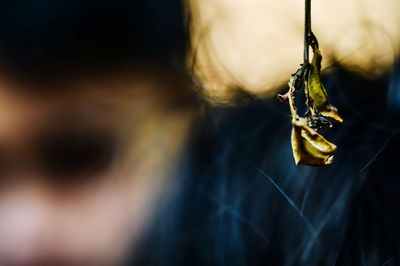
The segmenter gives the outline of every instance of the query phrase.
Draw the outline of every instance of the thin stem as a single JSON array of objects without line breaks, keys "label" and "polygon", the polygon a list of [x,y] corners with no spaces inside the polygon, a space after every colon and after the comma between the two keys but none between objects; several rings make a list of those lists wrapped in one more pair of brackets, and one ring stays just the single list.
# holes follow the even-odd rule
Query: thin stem
[{"label": "thin stem", "polygon": [[309,48],[310,44],[309,43],[309,39],[312,33],[311,26],[311,0],[305,0],[305,22],[304,41],[304,64],[308,64],[309,62]]}]

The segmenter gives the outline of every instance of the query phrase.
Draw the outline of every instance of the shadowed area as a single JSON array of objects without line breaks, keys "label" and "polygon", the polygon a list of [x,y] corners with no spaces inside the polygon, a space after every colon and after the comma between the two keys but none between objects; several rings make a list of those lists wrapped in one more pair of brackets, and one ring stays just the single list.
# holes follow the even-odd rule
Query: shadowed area
[{"label": "shadowed area", "polygon": [[290,119],[285,105],[275,100],[263,100],[247,99],[247,104],[236,107],[215,107],[208,110],[200,130],[200,136],[193,141],[192,154],[180,192],[165,210],[155,228],[159,232],[155,237],[158,247],[151,242],[152,258],[144,256],[144,265],[397,265],[399,261],[400,210],[397,205],[399,182],[396,161],[400,147],[398,102],[393,105],[393,88],[399,89],[399,67],[379,79],[372,80],[340,68],[336,68],[323,76],[323,80],[333,101],[338,105],[346,122],[327,132],[327,137],[336,143],[339,148],[334,164],[328,167],[298,167],[294,164],[290,146]]}]

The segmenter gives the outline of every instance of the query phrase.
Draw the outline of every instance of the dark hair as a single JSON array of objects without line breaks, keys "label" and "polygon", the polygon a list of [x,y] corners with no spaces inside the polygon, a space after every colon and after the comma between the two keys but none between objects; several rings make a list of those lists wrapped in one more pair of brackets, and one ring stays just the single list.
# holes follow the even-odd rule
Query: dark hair
[{"label": "dark hair", "polygon": [[178,0],[147,0],[143,1],[127,0],[46,0],[35,1],[25,0],[0,1],[0,66],[3,70],[16,75],[47,76],[61,75],[86,70],[94,70],[109,69],[115,67],[138,65],[153,61],[165,66],[182,65],[185,54],[186,38],[182,2]]},{"label": "dark hair", "polygon": [[396,163],[400,146],[400,96],[400,67],[376,80],[339,68],[323,77],[332,100],[345,118],[345,123],[336,126],[327,133],[327,137],[339,146],[333,166],[325,167],[295,166],[290,145],[290,119],[286,106],[275,99],[254,101],[240,107],[214,107],[208,111],[197,137],[193,139],[192,146],[183,168],[185,173],[181,181],[181,189],[163,210],[154,226],[153,233],[137,265],[209,266],[304,265],[310,266],[331,265],[399,265],[400,257],[400,215],[399,170]]}]

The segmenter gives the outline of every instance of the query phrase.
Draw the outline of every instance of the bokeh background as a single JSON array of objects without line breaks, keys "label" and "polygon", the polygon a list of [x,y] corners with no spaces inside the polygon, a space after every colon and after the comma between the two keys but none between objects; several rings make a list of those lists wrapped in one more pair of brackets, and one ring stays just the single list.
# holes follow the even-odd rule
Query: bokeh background
[{"label": "bokeh background", "polygon": [[[272,96],[276,88],[286,83],[291,73],[295,72],[302,61],[302,47],[304,32],[304,1],[285,0],[281,1],[249,0],[188,0],[192,18],[192,61],[189,61],[197,75],[201,78],[207,94],[220,100],[229,100],[230,91],[238,86],[260,95]],[[369,76],[377,76],[390,69],[399,56],[400,34],[398,27],[400,23],[400,3],[395,0],[371,1],[349,0],[337,1],[312,1],[312,28],[318,39],[324,59],[322,64],[325,70],[336,63]]]},{"label": "bokeh background", "polygon": [[[18,195],[17,203],[27,204],[27,209],[17,208],[15,217],[27,231],[38,237],[47,237],[45,253],[57,248],[58,232],[67,237],[67,250],[81,251],[79,244],[104,244],[106,250],[118,253],[124,248],[111,241],[97,241],[117,227],[114,216],[121,219],[135,207],[133,223],[118,231],[125,240],[132,227],[139,237],[130,251],[132,258],[128,265],[163,266],[324,265],[400,265],[400,176],[397,164],[400,148],[400,30],[400,2],[396,0],[362,0],[312,1],[313,29],[319,40],[324,59],[322,79],[331,100],[346,121],[322,133],[339,147],[334,162],[330,167],[295,166],[290,143],[291,124],[288,107],[277,100],[275,95],[284,90],[291,74],[298,68],[303,56],[303,1],[287,0],[185,0],[186,16],[182,16],[182,2],[169,0],[122,1],[49,1],[45,4],[24,0],[15,0],[11,6],[3,0],[0,4],[0,74],[23,85],[18,91],[23,97],[12,98],[18,105],[2,96],[1,124],[6,130],[17,119],[22,126],[37,125],[30,116],[45,107],[52,107],[44,111],[53,118],[45,129],[58,129],[63,141],[47,157],[52,159],[70,148],[71,127],[82,117],[82,125],[101,124],[100,134],[129,122],[125,136],[135,137],[131,145],[122,145],[129,156],[140,159],[136,165],[128,162],[123,166],[130,171],[138,165],[142,175],[122,190],[112,190],[114,196],[125,196],[119,204],[105,204],[108,194],[99,193],[95,219],[83,207],[88,201],[69,193],[78,211],[71,214],[52,201],[47,201],[59,216],[51,231],[40,223],[43,234],[38,234],[29,219],[18,219],[33,214],[34,221],[49,221],[32,207],[29,189]],[[0,235],[0,244],[18,254],[34,246],[31,237],[11,244]],[[201,107],[186,141],[183,127],[189,124],[186,114],[197,110]],[[5,231],[14,240],[23,232],[10,219]],[[18,146],[23,152],[26,147],[17,137],[15,143],[2,143],[12,151]],[[100,139],[88,155],[99,154],[107,143]],[[58,111],[74,110],[74,115],[60,120]],[[176,175],[161,178],[172,166],[177,168]],[[21,106],[14,114],[25,115],[25,120],[14,118],[11,110]],[[31,130],[15,130],[14,132],[30,135]],[[58,187],[64,193],[65,185],[56,179]],[[26,161],[17,156],[14,166]],[[80,136],[73,145],[83,147]],[[57,227],[69,221],[68,230]],[[106,79],[116,73],[117,81]],[[300,92],[296,99],[305,101]],[[85,142],[93,136],[84,134]]]},{"label": "bokeh background", "polygon": [[[195,75],[196,84],[214,104],[205,110],[203,122],[191,150],[192,156],[180,192],[160,217],[157,227],[158,233],[149,247],[158,252],[151,262],[155,265],[287,265],[399,265],[400,249],[399,169],[396,162],[400,148],[399,130],[400,122],[400,88],[399,47],[400,3],[396,1],[312,1],[313,29],[319,40],[323,56],[323,80],[333,104],[338,107],[346,122],[323,133],[339,147],[334,163],[328,167],[294,166],[290,144],[290,120],[288,107],[275,99],[276,93],[285,87],[290,76],[302,61],[303,41],[303,1],[219,0],[189,1],[192,14],[192,53],[188,61]],[[239,87],[239,97],[246,98],[245,104],[238,104],[236,92]],[[301,101],[305,100],[300,93],[295,96]]]}]

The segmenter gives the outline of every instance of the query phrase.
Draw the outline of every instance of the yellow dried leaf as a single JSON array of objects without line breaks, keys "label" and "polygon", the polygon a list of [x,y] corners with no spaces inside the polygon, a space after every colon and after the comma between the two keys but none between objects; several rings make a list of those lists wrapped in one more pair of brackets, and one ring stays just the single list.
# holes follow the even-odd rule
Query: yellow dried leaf
[{"label": "yellow dried leaf", "polygon": [[327,140],[321,135],[311,128],[307,126],[305,119],[301,119],[293,122],[293,126],[291,139],[294,158],[297,165],[302,164],[310,165],[315,166],[328,165],[332,163],[337,147],[332,143]]},{"label": "yellow dried leaf", "polygon": [[315,49],[313,59],[310,68],[307,81],[306,80],[305,92],[307,97],[310,110],[313,115],[318,114],[318,113],[326,117],[329,117],[343,123],[343,120],[338,113],[336,108],[329,104],[326,90],[320,79],[320,73],[321,63],[322,57],[319,50]]}]

